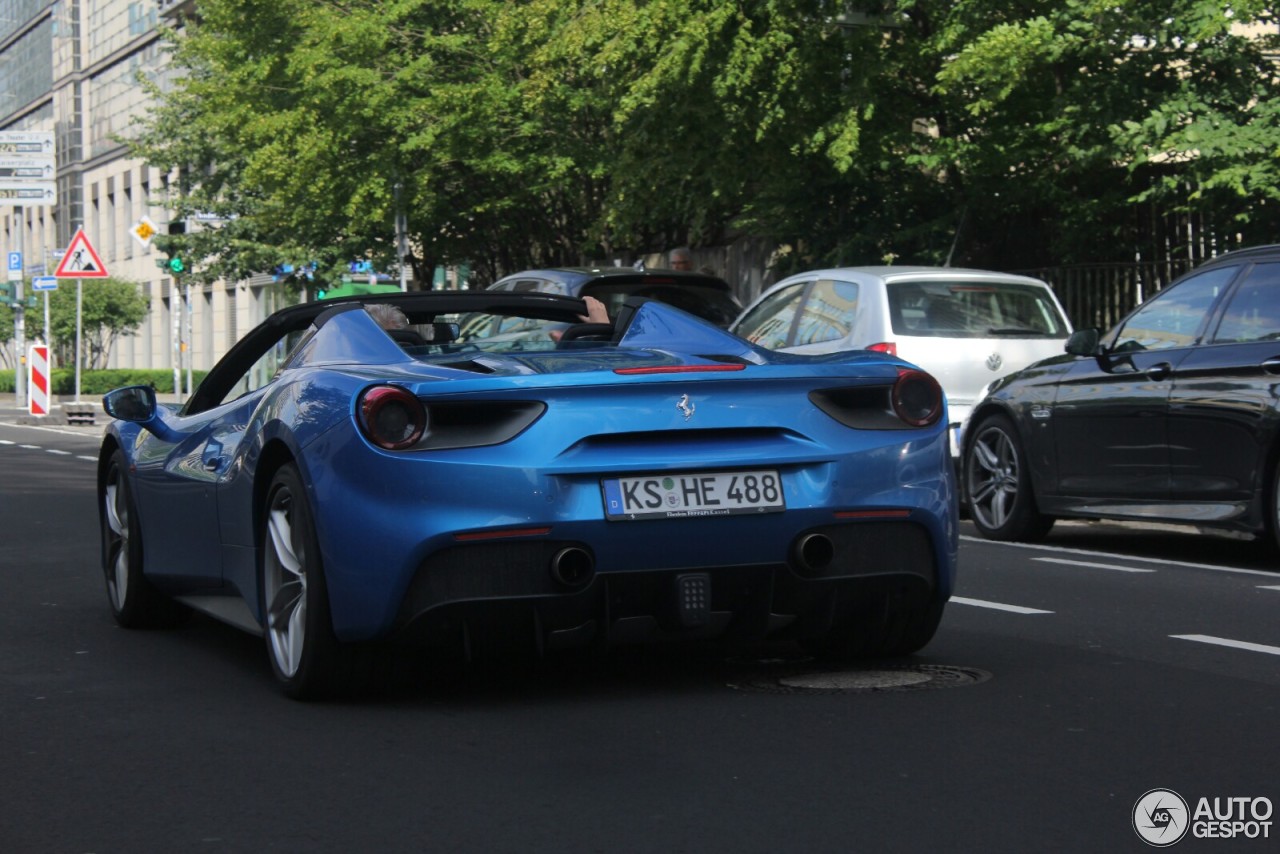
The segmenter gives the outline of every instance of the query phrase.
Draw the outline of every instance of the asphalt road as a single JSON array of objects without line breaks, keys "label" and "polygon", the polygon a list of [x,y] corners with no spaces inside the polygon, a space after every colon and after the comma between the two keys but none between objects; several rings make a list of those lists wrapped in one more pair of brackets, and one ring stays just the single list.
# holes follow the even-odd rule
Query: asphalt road
[{"label": "asphalt road", "polygon": [[[0,777],[0,852],[334,851],[780,852],[911,851],[1147,851],[1133,827],[1135,803],[1149,790],[1168,787],[1195,809],[1200,799],[1261,798],[1280,803],[1280,763],[1273,736],[1280,713],[1280,578],[1272,552],[1255,544],[1176,530],[1064,525],[1038,548],[963,539],[958,592],[933,643],[917,657],[859,669],[825,667],[784,646],[727,652],[686,648],[627,650],[601,663],[477,669],[457,677],[336,703],[300,704],[283,698],[272,682],[261,641],[199,616],[174,632],[119,630],[109,615],[99,565],[92,461],[100,427],[34,428],[0,422],[0,722],[5,767]],[[1175,850],[1262,852],[1276,848],[1269,839],[1184,837]]]}]

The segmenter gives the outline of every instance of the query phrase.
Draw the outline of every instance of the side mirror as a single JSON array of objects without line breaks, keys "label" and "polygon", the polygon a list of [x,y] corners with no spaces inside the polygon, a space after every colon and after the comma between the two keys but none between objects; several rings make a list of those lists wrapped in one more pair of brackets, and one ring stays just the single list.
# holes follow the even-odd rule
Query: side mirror
[{"label": "side mirror", "polygon": [[1094,327],[1075,331],[1070,335],[1064,347],[1066,353],[1078,356],[1097,356],[1101,354],[1100,347],[1100,331]]},{"label": "side mirror", "polygon": [[113,418],[129,422],[140,423],[149,421],[155,417],[157,406],[155,391],[149,386],[138,385],[120,388],[107,393],[103,398],[103,407],[107,414]]}]

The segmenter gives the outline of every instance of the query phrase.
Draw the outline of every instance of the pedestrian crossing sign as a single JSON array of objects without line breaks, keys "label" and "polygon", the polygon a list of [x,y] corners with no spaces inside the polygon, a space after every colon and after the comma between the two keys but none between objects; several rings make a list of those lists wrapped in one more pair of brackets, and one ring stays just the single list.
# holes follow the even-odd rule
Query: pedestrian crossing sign
[{"label": "pedestrian crossing sign", "polygon": [[84,233],[83,228],[79,228],[75,234],[54,274],[58,278],[104,278],[109,276],[104,264]]}]

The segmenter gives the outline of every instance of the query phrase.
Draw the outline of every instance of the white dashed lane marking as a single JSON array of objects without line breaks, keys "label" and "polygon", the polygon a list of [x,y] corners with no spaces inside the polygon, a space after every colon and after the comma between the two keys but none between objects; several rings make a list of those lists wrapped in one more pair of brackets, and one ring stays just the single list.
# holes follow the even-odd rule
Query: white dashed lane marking
[{"label": "white dashed lane marking", "polygon": [[1046,610],[969,598],[952,596],[949,602],[1025,615],[1050,614],[1055,612]]},{"label": "white dashed lane marking", "polygon": [[1103,569],[1133,573],[1155,573],[1156,569],[1141,568],[1093,562],[1073,560],[1063,558],[1043,557],[1036,557],[1031,560],[1042,562]]},{"label": "white dashed lane marking", "polygon": [[1237,649],[1274,655],[1280,655],[1280,647],[1197,634],[1188,635],[1170,635],[1171,638]]}]

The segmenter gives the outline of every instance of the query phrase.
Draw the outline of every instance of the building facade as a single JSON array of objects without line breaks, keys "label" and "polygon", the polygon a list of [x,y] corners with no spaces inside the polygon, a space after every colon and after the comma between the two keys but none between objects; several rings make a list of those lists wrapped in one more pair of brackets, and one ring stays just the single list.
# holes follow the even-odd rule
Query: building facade
[{"label": "building facade", "polygon": [[[82,228],[112,277],[135,282],[150,304],[149,315],[134,335],[119,338],[111,354],[112,367],[207,369],[244,333],[273,309],[271,277],[187,288],[156,265],[164,255],[134,238],[133,229],[147,216],[163,233],[171,217],[163,205],[166,176],[130,155],[120,139],[129,136],[132,121],[148,108],[147,94],[137,80],[140,74],[165,87],[169,75],[160,26],[180,24],[182,15],[192,11],[193,0],[0,0],[0,131],[53,131],[56,151],[56,202],[48,205],[0,205],[0,251],[21,248],[26,276],[51,275],[77,228]],[[38,337],[38,324],[27,323],[27,339]],[[75,287],[75,281],[61,280],[59,288]],[[94,279],[84,279],[83,287],[92,288]]]}]

